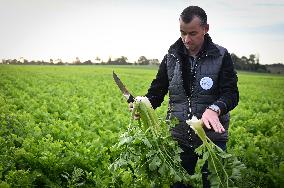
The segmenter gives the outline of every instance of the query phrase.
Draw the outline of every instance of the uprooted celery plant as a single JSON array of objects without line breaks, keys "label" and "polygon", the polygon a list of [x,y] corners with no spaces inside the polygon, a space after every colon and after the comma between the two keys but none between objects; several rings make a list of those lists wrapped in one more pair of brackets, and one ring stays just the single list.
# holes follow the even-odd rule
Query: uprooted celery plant
[{"label": "uprooted celery plant", "polygon": [[120,138],[120,142],[113,147],[113,151],[119,153],[119,157],[115,161],[110,167],[110,168],[114,175],[113,179],[113,183],[122,187],[129,185],[132,187],[168,187],[174,182],[178,181],[189,182],[190,178],[186,171],[182,168],[179,155],[182,150],[177,145],[175,141],[171,139],[169,128],[165,121],[160,121],[147,99],[143,98],[141,100],[137,99],[134,103],[134,107],[133,114],[139,112],[140,116],[140,120],[136,121],[132,120],[127,130]]},{"label": "uprooted celery plant", "polygon": [[[182,151],[177,144],[172,138],[169,131],[170,127],[165,121],[159,120],[149,101],[145,96],[141,98],[136,98],[134,104],[133,117],[135,113],[139,113],[141,121],[131,121],[127,131],[121,135],[120,140],[112,149],[113,153],[117,153],[118,158],[110,165],[110,169],[113,174],[113,184],[116,186],[126,187],[124,186],[143,187],[168,187],[175,182],[182,182],[188,184],[192,184],[197,187],[201,187],[201,168],[207,159],[209,164],[209,169],[211,173],[209,177],[212,186],[227,187],[234,185],[232,179],[240,177],[239,170],[243,167],[239,161],[231,155],[227,154],[217,147],[206,137],[205,133],[200,124],[193,124],[191,127],[195,129],[202,140],[203,144],[195,150],[197,153],[203,156],[197,163],[196,174],[190,177],[181,165],[180,154]],[[222,163],[223,159],[224,166]]]},{"label": "uprooted celery plant", "polygon": [[208,161],[208,169],[210,173],[208,178],[210,182],[212,188],[217,187],[234,187],[234,181],[241,178],[241,171],[245,169],[245,165],[239,161],[236,157],[231,154],[225,152],[217,146],[207,137],[203,128],[203,123],[200,119],[199,121],[194,115],[193,119],[186,121],[199,137],[202,141],[203,144],[194,151],[202,157],[197,162],[195,178],[201,180],[200,172],[202,167],[205,163],[205,161]]}]

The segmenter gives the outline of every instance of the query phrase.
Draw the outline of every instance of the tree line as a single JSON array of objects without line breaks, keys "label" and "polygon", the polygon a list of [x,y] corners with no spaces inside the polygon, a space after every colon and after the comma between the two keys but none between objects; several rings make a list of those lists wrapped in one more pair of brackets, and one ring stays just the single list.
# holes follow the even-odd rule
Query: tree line
[{"label": "tree line", "polygon": [[96,57],[94,61],[89,60],[85,61],[80,61],[79,57],[76,57],[75,61],[69,62],[64,62],[60,59],[56,59],[56,60],[51,59],[48,61],[40,60],[42,61],[37,60],[33,60],[29,61],[25,59],[21,58],[20,60],[14,59],[2,59],[2,61],[0,61],[0,63],[5,64],[27,65],[159,65],[160,63],[158,59],[149,59],[144,56],[140,56],[136,62],[132,63],[129,62],[127,57],[126,56],[122,56],[114,59],[110,58],[106,61],[105,62],[98,57]]},{"label": "tree line", "polygon": [[249,57],[243,56],[240,59],[236,54],[232,53],[231,56],[234,63],[235,68],[238,70],[250,71],[257,72],[269,72],[269,71],[266,66],[259,63],[259,57],[254,54],[249,55]]},{"label": "tree line", "polygon": [[[85,61],[82,62],[77,56],[74,62],[64,62],[60,59],[56,59],[56,60],[51,59],[48,61],[34,61],[36,60],[29,61],[23,58],[20,58],[20,60],[14,59],[2,59],[0,63],[4,64],[29,65],[159,65],[160,63],[158,59],[149,59],[144,56],[140,56],[137,61],[133,63],[129,62],[127,57],[125,56],[121,56],[121,57],[113,59],[109,58],[108,61],[103,61],[98,57],[96,57],[94,61],[89,60]],[[284,65],[281,63],[274,64],[268,65],[264,65],[259,63],[259,58],[256,54],[252,54],[247,57],[246,56],[238,57],[236,54],[232,53],[231,56],[235,66],[236,70],[249,71],[255,72],[270,73],[274,73],[283,74],[284,72]]]}]

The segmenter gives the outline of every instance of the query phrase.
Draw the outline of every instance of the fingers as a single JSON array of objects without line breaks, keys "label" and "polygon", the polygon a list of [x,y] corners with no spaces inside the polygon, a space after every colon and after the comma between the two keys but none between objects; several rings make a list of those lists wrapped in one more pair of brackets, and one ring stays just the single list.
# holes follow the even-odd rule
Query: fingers
[{"label": "fingers", "polygon": [[218,122],[216,121],[211,121],[210,124],[213,128],[214,131],[219,133],[223,133],[225,130],[222,125],[218,120]]},{"label": "fingers", "polygon": [[225,132],[225,129],[221,123],[219,121],[219,126],[221,130],[221,132]]},{"label": "fingers", "polygon": [[131,112],[133,111],[133,107],[134,107],[133,103],[129,103],[128,105],[130,113]]},{"label": "fingers", "polygon": [[211,127],[209,121],[207,119],[203,119],[203,122],[205,126],[209,129],[211,129]]},{"label": "fingers", "polygon": [[206,110],[203,114],[202,116],[202,120],[205,126],[209,129],[213,128],[214,131],[220,133],[226,132],[225,131],[225,130],[221,123],[220,123],[218,115],[216,112],[210,110]]},{"label": "fingers", "polygon": [[[133,103],[129,103],[128,105],[130,113],[131,112],[132,114],[134,107]],[[140,115],[139,114],[135,112],[134,117],[133,115],[134,120],[136,120],[140,119]]]},{"label": "fingers", "polygon": [[220,122],[212,121],[207,120],[209,119],[203,119],[203,122],[205,126],[209,129],[211,129],[211,126],[215,132],[223,133],[225,130]]}]

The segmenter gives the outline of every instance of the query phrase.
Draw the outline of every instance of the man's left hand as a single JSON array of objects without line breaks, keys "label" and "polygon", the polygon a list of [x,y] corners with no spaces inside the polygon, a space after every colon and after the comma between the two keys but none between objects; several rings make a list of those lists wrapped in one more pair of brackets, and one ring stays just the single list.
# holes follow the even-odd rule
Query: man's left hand
[{"label": "man's left hand", "polygon": [[223,133],[225,130],[221,123],[220,122],[218,117],[218,113],[212,110],[208,109],[206,109],[202,116],[202,118],[201,118],[205,126],[209,129],[213,128],[214,131],[219,133]]}]

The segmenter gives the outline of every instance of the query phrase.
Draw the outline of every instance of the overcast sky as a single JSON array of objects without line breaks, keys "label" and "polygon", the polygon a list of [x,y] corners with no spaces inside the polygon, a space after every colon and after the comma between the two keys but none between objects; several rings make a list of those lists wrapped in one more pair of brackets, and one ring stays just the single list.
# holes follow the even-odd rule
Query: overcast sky
[{"label": "overcast sky", "polygon": [[64,61],[72,61],[78,56],[82,62],[89,59],[93,61],[97,56],[106,60],[110,57],[127,56],[130,61],[137,60],[140,55],[161,60],[167,51],[170,45],[176,41],[180,35],[178,18],[182,10],[189,5],[199,5],[207,12],[210,28],[209,32],[214,42],[227,48],[230,53],[234,53],[240,56],[252,54],[259,54],[260,63],[265,64],[284,62],[284,0],[273,0],[269,1],[255,0],[200,0],[196,1],[170,0],[65,0],[0,0],[0,59],[5,58],[18,59],[22,57],[31,60],[47,60],[60,58]]}]

